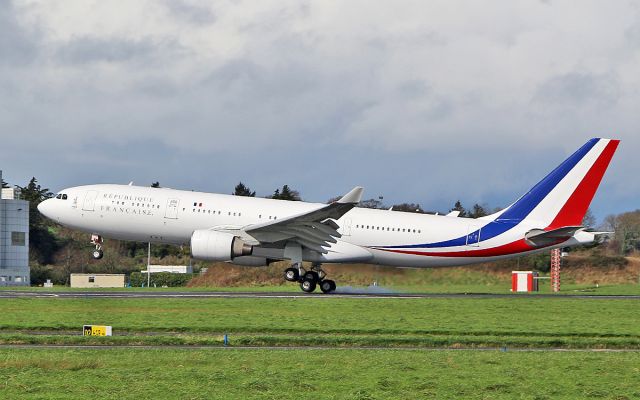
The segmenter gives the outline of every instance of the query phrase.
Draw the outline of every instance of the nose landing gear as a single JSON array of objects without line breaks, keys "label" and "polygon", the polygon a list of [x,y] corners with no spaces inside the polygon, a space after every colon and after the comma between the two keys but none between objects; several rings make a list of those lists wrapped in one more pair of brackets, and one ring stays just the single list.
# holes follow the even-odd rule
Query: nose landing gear
[{"label": "nose landing gear", "polygon": [[307,293],[312,293],[318,285],[323,293],[329,293],[336,290],[336,283],[332,280],[326,279],[326,274],[319,264],[313,264],[311,270],[307,271],[302,267],[302,263],[297,263],[285,270],[284,275],[285,280],[292,282],[299,282],[301,290]]},{"label": "nose landing gear", "polygon": [[95,234],[91,234],[91,243],[95,245],[95,249],[92,253],[92,257],[97,260],[102,259],[104,254],[102,248],[103,238],[99,235]]}]

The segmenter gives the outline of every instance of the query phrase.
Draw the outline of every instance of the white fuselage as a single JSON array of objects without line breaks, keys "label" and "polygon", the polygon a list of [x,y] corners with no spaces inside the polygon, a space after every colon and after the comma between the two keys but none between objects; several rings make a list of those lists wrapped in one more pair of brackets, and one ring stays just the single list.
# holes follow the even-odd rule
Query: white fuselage
[{"label": "white fuselage", "polygon": [[[246,227],[312,211],[324,206],[323,204],[268,199],[125,185],[100,184],[70,188],[60,192],[64,197],[47,200],[39,208],[43,214],[68,227],[116,239],[169,244],[188,244],[194,231],[201,229],[241,230]],[[325,256],[308,250],[303,253],[304,261],[325,262],[361,262],[406,267],[429,267],[463,265],[522,255],[542,250],[516,248],[508,244],[521,240],[529,229],[540,227],[530,221],[524,221],[504,233],[485,241],[473,237],[461,246],[431,247],[427,253],[411,254],[384,250],[388,248],[443,242],[451,238],[464,237],[490,223],[489,219],[475,219],[360,208],[353,208],[337,221],[341,238],[332,247],[336,249]],[[283,258],[281,250],[257,247],[256,254],[271,258]],[[566,242],[552,246],[557,247],[578,244],[579,240],[572,238]]]}]

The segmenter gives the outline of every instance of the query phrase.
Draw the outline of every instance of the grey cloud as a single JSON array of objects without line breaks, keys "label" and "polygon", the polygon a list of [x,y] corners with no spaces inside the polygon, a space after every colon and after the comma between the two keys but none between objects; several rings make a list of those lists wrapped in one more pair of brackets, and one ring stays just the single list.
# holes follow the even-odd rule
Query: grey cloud
[{"label": "grey cloud", "polygon": [[574,72],[550,78],[539,87],[534,97],[534,101],[547,104],[572,105],[577,106],[591,103],[601,105],[613,105],[617,100],[619,96],[619,87],[615,78],[610,75],[598,75],[586,73],[580,73]]},{"label": "grey cloud", "polygon": [[172,16],[185,22],[197,25],[206,25],[214,23],[216,21],[216,17],[214,13],[210,8],[182,0],[165,0],[164,5]]},{"label": "grey cloud", "polygon": [[0,64],[25,64],[30,62],[36,57],[36,43],[38,36],[37,31],[28,29],[21,25],[17,19],[14,7],[12,1],[2,1],[0,4]]},{"label": "grey cloud", "polygon": [[58,48],[57,52],[57,56],[62,62],[72,64],[81,64],[95,62],[124,62],[145,57],[154,51],[156,47],[151,41],[141,41],[117,39],[94,37],[80,37],[72,40]]}]

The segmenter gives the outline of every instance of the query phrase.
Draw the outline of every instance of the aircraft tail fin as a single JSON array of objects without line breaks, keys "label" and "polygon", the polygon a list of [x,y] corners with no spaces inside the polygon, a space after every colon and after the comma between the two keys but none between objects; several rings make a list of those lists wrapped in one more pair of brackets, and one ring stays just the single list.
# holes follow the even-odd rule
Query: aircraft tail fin
[{"label": "aircraft tail fin", "polygon": [[495,221],[514,221],[531,220],[546,227],[545,231],[568,227],[580,226],[589,206],[615,152],[620,140],[597,138],[590,140],[573,154],[518,200],[499,215]]}]

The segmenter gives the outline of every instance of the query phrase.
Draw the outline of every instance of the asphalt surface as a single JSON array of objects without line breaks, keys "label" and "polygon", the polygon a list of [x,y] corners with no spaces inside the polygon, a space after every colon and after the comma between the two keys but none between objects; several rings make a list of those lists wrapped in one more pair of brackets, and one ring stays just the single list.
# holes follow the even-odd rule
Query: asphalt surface
[{"label": "asphalt surface", "polygon": [[12,290],[0,291],[0,298],[126,298],[241,298],[294,298],[298,299],[307,298],[337,299],[352,298],[378,298],[382,299],[423,298],[539,298],[600,300],[605,299],[640,300],[640,295],[589,295],[577,294],[565,295],[543,294],[501,294],[479,293],[458,293],[446,294],[430,293],[424,294],[412,293],[375,292],[370,290],[341,292],[339,287],[337,292],[331,294],[315,293],[310,294],[291,292],[242,292],[158,291],[71,291],[67,292],[57,291],[32,291]]}]

